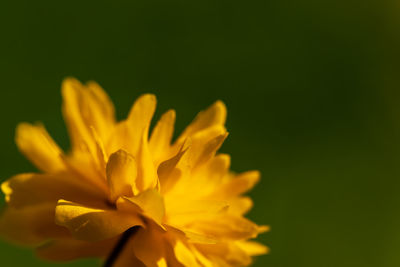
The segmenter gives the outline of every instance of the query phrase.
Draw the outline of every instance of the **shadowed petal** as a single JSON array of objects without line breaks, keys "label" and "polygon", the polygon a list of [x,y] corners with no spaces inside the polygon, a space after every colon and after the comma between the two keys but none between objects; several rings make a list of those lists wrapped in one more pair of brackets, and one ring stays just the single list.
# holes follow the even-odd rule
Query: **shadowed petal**
[{"label": "shadowed petal", "polygon": [[107,239],[120,234],[133,226],[143,226],[143,222],[136,213],[130,213],[120,212],[116,210],[104,210],[80,206],[78,204],[63,200],[60,200],[57,205],[55,219],[57,224],[68,228],[72,234],[79,240],[96,241]]},{"label": "shadowed petal", "polygon": [[137,165],[135,160],[133,156],[127,152],[123,150],[119,150],[111,155],[107,164],[106,170],[108,183],[110,188],[111,198],[114,202],[118,197],[123,196],[129,197],[138,191],[136,187]]},{"label": "shadowed petal", "polygon": [[103,258],[108,255],[115,245],[119,237],[110,239],[104,240],[97,242],[92,242],[77,240],[69,238],[59,239],[51,241],[41,246],[36,249],[36,255],[44,259],[52,261],[69,261],[77,259],[82,258],[94,257]]},{"label": "shadowed petal", "polygon": [[36,174],[30,173],[17,175],[9,179],[1,184],[1,188],[6,197],[6,201],[10,206],[18,208],[35,205],[42,203],[50,203],[55,205],[60,198],[65,198],[77,202],[85,204],[94,204],[104,202],[105,198],[104,194],[96,188],[88,184],[77,176],[63,172],[64,173],[50,174]]},{"label": "shadowed petal", "polygon": [[0,235],[11,242],[22,245],[35,246],[51,238],[57,238],[68,237],[69,235],[68,231],[63,227],[58,226],[54,222],[55,204],[47,203],[43,204],[31,206],[19,209],[16,209],[9,207],[4,210],[0,219]]}]

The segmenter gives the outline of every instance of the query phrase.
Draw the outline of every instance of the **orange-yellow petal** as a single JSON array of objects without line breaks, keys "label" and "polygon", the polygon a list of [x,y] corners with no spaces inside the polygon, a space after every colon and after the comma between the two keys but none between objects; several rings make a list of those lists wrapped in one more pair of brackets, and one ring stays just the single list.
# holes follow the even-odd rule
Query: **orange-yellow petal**
[{"label": "orange-yellow petal", "polygon": [[137,169],[137,165],[135,160],[133,156],[127,152],[123,150],[119,150],[111,155],[107,164],[106,170],[108,183],[110,188],[111,198],[114,202],[119,196],[124,196],[128,197],[133,196],[134,193],[137,193],[136,183]]},{"label": "orange-yellow petal", "polygon": [[138,206],[142,211],[144,215],[154,220],[157,224],[161,225],[165,214],[165,209],[164,200],[157,190],[153,189],[149,189],[133,197],[125,198]]},{"label": "orange-yellow petal", "polygon": [[145,229],[142,228],[134,235],[132,245],[133,243],[133,250],[135,255],[140,261],[144,263],[146,267],[162,267],[165,261],[163,258],[165,258],[166,254],[167,245],[163,236],[163,232],[155,227],[149,227]]},{"label": "orange-yellow petal", "polygon": [[151,137],[149,143],[149,148],[152,153],[154,161],[156,162],[156,165],[165,158],[169,156],[167,152],[168,152],[173,134],[175,119],[176,115],[174,110],[170,110],[163,114],[161,118],[157,123],[153,131],[152,132]]},{"label": "orange-yellow petal", "polygon": [[142,138],[137,158],[138,164],[138,173],[136,183],[137,187],[139,191],[144,191],[148,189],[152,189],[156,187],[159,183],[157,175],[157,171],[150,151],[148,145],[146,134],[143,132]]},{"label": "orange-yellow petal", "polygon": [[108,106],[112,102],[104,99],[108,98],[99,86],[95,86],[92,82],[89,88],[87,88],[75,79],[69,78],[64,80],[62,87],[63,103],[63,114],[71,138],[71,142],[74,150],[80,150],[82,146],[82,143],[86,143],[91,151],[95,151],[95,146],[92,134],[89,127],[93,127],[100,136],[103,141],[107,140],[115,125],[115,121],[113,111],[113,107]]},{"label": "orange-yellow petal", "polygon": [[0,236],[5,239],[13,243],[28,246],[35,246],[51,238],[57,238],[68,237],[69,235],[68,231],[63,227],[54,224],[54,218],[55,204],[45,203],[44,204],[34,205],[18,209],[8,207],[4,210],[0,219]]},{"label": "orange-yellow petal", "polygon": [[56,210],[55,219],[57,224],[68,228],[73,236],[80,240],[94,241],[98,241],[110,238],[120,234],[133,226],[140,226],[144,224],[138,215],[134,213],[127,213],[114,210],[105,210],[81,206],[78,204],[64,200],[60,200],[57,205]]},{"label": "orange-yellow petal", "polygon": [[224,197],[232,197],[237,196],[246,192],[255,186],[255,185],[260,179],[260,173],[257,171],[249,171],[244,173],[240,174],[223,184],[215,191],[215,195],[217,196]]},{"label": "orange-yellow petal", "polygon": [[97,242],[91,242],[73,239],[71,238],[65,238],[53,240],[43,245],[36,248],[36,255],[44,259],[52,261],[68,261],[75,260],[80,258],[84,258],[93,257],[103,258],[108,255],[115,246],[117,241],[119,240],[119,237],[110,239],[104,240]]},{"label": "orange-yellow petal", "polygon": [[156,106],[156,97],[151,94],[146,94],[139,97],[135,102],[128,116],[127,120],[130,125],[130,136],[132,144],[132,152],[135,156],[141,145],[143,134],[147,142],[149,128],[150,126],[151,120],[154,114]]},{"label": "orange-yellow petal", "polygon": [[211,236],[219,240],[233,240],[255,238],[258,234],[264,230],[249,220],[244,218],[240,216],[233,215],[228,213],[222,213],[218,214],[210,214],[201,218],[196,218],[196,220],[192,221],[188,227],[194,232],[203,234]]},{"label": "orange-yellow petal", "polygon": [[175,241],[174,250],[177,260],[185,266],[194,266],[192,267],[200,266],[200,265],[196,259],[196,258],[193,252],[182,242],[178,240],[176,242]]},{"label": "orange-yellow petal", "polygon": [[19,149],[36,167],[43,171],[48,172],[55,172],[61,170],[65,168],[64,164],[61,158],[62,152],[58,146],[49,135],[46,130],[42,125],[34,125],[26,123],[22,123],[17,126],[16,132],[16,138],[15,136],[16,143]]},{"label": "orange-yellow petal", "polygon": [[178,139],[177,143],[183,142],[186,138],[191,136],[197,132],[201,131],[210,127],[217,125],[223,126],[225,124],[226,116],[227,111],[225,106],[222,101],[217,101],[207,109],[198,113],[198,114],[191,124],[187,127]]},{"label": "orange-yellow petal", "polygon": [[6,197],[6,201],[10,206],[18,208],[35,205],[42,203],[50,203],[55,205],[60,198],[65,198],[77,202],[89,204],[103,203],[105,199],[103,193],[95,188],[80,180],[78,176],[64,172],[60,173],[54,174],[37,174],[29,173],[17,175],[2,183],[1,188]]},{"label": "orange-yellow petal", "polygon": [[241,249],[251,256],[257,256],[261,255],[266,254],[269,252],[269,248],[260,243],[253,241],[240,241],[235,244]]}]

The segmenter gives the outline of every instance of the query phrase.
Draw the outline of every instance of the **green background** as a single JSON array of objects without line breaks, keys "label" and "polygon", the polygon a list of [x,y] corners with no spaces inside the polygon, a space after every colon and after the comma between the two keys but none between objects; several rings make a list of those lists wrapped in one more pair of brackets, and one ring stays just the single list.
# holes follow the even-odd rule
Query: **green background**
[{"label": "green background", "polygon": [[[83,81],[96,80],[105,88],[116,104],[119,118],[125,115],[136,97],[145,92],[156,93],[159,103],[156,118],[170,107],[177,110],[177,131],[181,131],[197,112],[220,98],[228,105],[228,129],[231,134],[221,150],[232,154],[232,168],[236,171],[260,169],[264,178],[251,194],[256,205],[249,216],[257,222],[271,225],[273,230],[258,239],[272,248],[270,255],[257,258],[255,266],[288,267],[400,267],[400,104],[400,5],[398,1],[316,0],[225,0],[221,1],[199,0],[54,1],[2,0],[0,4],[0,111],[1,121],[0,144],[0,176],[3,181],[15,173],[35,170],[18,152],[13,141],[15,125],[22,121],[42,121],[61,147],[68,148],[68,139],[61,115],[60,83],[65,76],[73,76]],[[40,261],[29,251],[0,242],[1,266],[55,266]],[[98,266],[97,261],[87,260],[58,266]]]}]

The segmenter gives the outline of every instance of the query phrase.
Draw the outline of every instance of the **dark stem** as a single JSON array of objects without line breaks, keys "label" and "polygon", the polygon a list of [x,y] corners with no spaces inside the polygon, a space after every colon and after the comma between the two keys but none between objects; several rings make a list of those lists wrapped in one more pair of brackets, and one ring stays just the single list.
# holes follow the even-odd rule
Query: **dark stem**
[{"label": "dark stem", "polygon": [[124,247],[130,238],[132,236],[139,230],[139,226],[135,226],[131,228],[130,228],[123,233],[120,239],[107,259],[104,264],[103,267],[112,267],[114,263],[124,248]]}]

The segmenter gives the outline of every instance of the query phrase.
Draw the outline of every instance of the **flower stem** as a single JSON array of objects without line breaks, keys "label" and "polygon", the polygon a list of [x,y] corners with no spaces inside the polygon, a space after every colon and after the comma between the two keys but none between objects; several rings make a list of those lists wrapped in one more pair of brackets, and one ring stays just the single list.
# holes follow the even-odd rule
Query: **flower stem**
[{"label": "flower stem", "polygon": [[131,228],[130,228],[123,233],[120,239],[114,248],[105,262],[103,266],[104,267],[112,267],[114,263],[117,259],[120,254],[124,248],[124,247],[130,238],[132,236],[139,230],[139,226],[135,226]]}]

